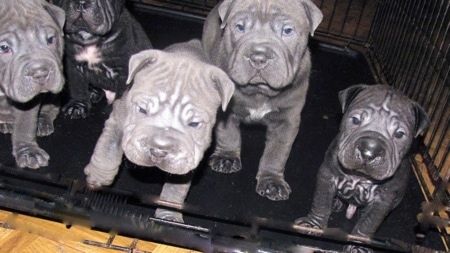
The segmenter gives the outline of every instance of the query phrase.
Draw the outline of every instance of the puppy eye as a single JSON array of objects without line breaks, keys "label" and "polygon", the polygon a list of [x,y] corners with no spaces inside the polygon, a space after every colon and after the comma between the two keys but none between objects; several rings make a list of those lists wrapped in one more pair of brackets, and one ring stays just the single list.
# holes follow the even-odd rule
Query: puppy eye
[{"label": "puppy eye", "polygon": [[294,33],[294,29],[289,27],[287,27],[283,29],[282,34],[285,36],[289,36],[293,34]]},{"label": "puppy eye", "polygon": [[11,48],[7,45],[0,45],[0,53],[4,54],[9,53],[11,52]]},{"label": "puppy eye", "polygon": [[243,24],[237,24],[236,26],[236,30],[239,32],[244,32],[245,30],[245,28]]},{"label": "puppy eye", "polygon": [[56,36],[51,36],[47,38],[47,44],[49,45],[54,44],[55,40],[56,40],[55,37]]},{"label": "puppy eye", "polygon": [[361,120],[357,117],[352,117],[352,123],[355,125],[360,125],[361,124]]},{"label": "puppy eye", "polygon": [[143,109],[143,108],[138,106],[138,112],[143,114],[147,115],[147,110]]},{"label": "puppy eye", "polygon": [[394,137],[398,139],[401,139],[404,135],[405,137],[405,133],[402,131],[397,131],[394,133]]},{"label": "puppy eye", "polygon": [[201,122],[197,122],[193,121],[195,122],[191,122],[187,125],[190,127],[195,128],[199,128],[201,124]]}]

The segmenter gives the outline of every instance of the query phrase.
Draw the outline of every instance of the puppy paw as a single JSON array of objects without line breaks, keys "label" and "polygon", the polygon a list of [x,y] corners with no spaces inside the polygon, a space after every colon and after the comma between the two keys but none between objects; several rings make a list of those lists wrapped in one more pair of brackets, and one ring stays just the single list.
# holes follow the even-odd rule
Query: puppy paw
[{"label": "puppy paw", "polygon": [[42,149],[35,144],[30,144],[28,145],[23,145],[23,146],[16,149],[14,153],[16,160],[17,165],[22,168],[27,167],[33,169],[37,169],[48,165],[49,155]]},{"label": "puppy paw", "polygon": [[260,195],[274,201],[287,200],[289,197],[290,192],[291,194],[291,189],[287,182],[280,176],[274,175],[263,175],[258,177],[258,182],[256,188],[256,192]]},{"label": "puppy paw", "polygon": [[93,103],[97,103],[101,101],[104,97],[105,95],[103,91],[103,90],[93,87],[89,87],[90,99],[91,102]]},{"label": "puppy paw", "polygon": [[111,175],[108,175],[108,173],[102,173],[102,169],[98,168],[91,163],[90,163],[85,167],[84,171],[86,178],[87,187],[94,190],[97,189],[101,188],[103,186],[107,186],[112,184],[114,180],[115,176],[115,174]]},{"label": "puppy paw", "polygon": [[62,109],[63,112],[66,117],[70,117],[72,119],[86,118],[88,116],[90,109],[90,105],[84,101],[76,100],[75,101],[71,101],[66,104]]},{"label": "puppy paw", "polygon": [[346,245],[345,247],[344,245],[343,252],[346,253],[372,253],[375,252],[371,249],[365,247],[352,245]]},{"label": "puppy paw", "polygon": [[240,157],[230,156],[212,155],[209,160],[209,166],[212,170],[223,173],[233,173],[239,171],[242,167]]},{"label": "puppy paw", "polygon": [[53,133],[54,131],[54,127],[53,122],[50,118],[46,117],[39,117],[38,121],[37,132],[37,136],[47,136]]},{"label": "puppy paw", "polygon": [[0,132],[6,134],[12,133],[13,129],[13,124],[9,123],[4,123],[0,124]]},{"label": "puppy paw", "polygon": [[184,223],[183,217],[181,213],[179,212],[172,211],[158,208],[155,213],[155,217],[157,218],[175,222]]},{"label": "puppy paw", "polygon": [[[318,219],[312,218],[314,217],[306,216],[308,217],[304,217],[296,219],[294,222],[296,225],[309,228],[320,229],[324,228],[325,226],[321,224]],[[313,235],[320,235],[320,233],[315,233],[312,231],[310,232],[308,232],[308,234]]]}]

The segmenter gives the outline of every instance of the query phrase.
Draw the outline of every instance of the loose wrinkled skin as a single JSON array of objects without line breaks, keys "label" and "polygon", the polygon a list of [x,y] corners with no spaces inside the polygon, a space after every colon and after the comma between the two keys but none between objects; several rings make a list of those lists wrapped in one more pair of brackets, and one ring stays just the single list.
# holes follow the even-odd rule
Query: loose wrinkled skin
[{"label": "loose wrinkled skin", "polygon": [[64,11],[57,7],[50,4],[43,0],[3,0],[0,7],[0,133],[12,133],[12,142],[13,154],[19,167],[28,167],[34,169],[48,165],[49,155],[39,147],[36,141],[36,136],[43,136],[50,135],[54,130],[53,122],[59,111],[59,105],[54,96],[63,89],[64,81],[62,72],[63,36],[62,28],[65,20]]},{"label": "loose wrinkled skin", "polygon": [[[305,226],[325,229],[332,211],[339,211],[344,208],[344,203],[348,204],[346,216],[352,218],[357,208],[362,206],[363,212],[352,231],[353,234],[369,237],[373,236],[384,219],[401,201],[407,188],[410,166],[410,149],[413,139],[427,128],[429,121],[425,111],[417,104],[406,97],[398,91],[386,85],[356,85],[340,92],[339,97],[344,113],[339,133],[333,141],[325,154],[325,159],[318,172],[315,192],[312,207],[307,217],[297,219],[296,224]],[[349,245],[344,248],[344,252],[372,252],[371,248]]]},{"label": "loose wrinkled skin", "polygon": [[[130,74],[128,78],[128,83],[133,83],[131,89],[120,99],[113,104],[113,110],[98,141],[90,162],[85,169],[88,184],[94,188],[111,184],[117,174],[124,154],[132,162],[138,165],[148,167],[156,167],[170,174],[186,175],[187,179],[182,183],[166,182],[160,196],[161,200],[183,205],[190,186],[190,172],[196,168],[203,157],[203,153],[210,145],[212,137],[212,129],[216,120],[216,115],[219,105],[225,111],[234,91],[234,84],[222,70],[206,62],[199,39],[187,42],[173,45],[163,51],[157,50],[146,50],[132,56],[129,64]],[[158,209],[155,217],[183,222],[181,213],[162,209]]]},{"label": "loose wrinkled skin", "polygon": [[65,68],[70,96],[70,100],[62,108],[64,115],[74,119],[88,117],[92,103],[100,102],[106,95],[107,102],[112,103],[115,99],[120,98],[126,89],[126,79],[128,75],[128,62],[131,56],[143,50],[152,48],[151,42],[140,25],[131,15],[124,6],[124,0],[54,0],[55,4],[62,7],[66,11],[67,21],[65,27]]},{"label": "loose wrinkled skin", "polygon": [[313,33],[321,21],[323,16],[320,10],[309,0],[290,0],[286,1],[270,0],[244,0],[240,1],[226,0],[219,3],[209,14],[204,25],[202,41],[205,49],[211,61],[225,71],[235,83],[236,88],[231,105],[223,119],[218,121],[216,133],[216,148],[208,163],[213,170],[224,173],[238,172],[242,167],[240,158],[241,140],[239,125],[243,123],[255,123],[267,126],[265,148],[258,167],[256,193],[273,200],[288,200],[291,190],[284,178],[285,165],[299,129],[301,112],[303,108],[308,88],[311,65],[309,50],[307,46],[309,35]]}]

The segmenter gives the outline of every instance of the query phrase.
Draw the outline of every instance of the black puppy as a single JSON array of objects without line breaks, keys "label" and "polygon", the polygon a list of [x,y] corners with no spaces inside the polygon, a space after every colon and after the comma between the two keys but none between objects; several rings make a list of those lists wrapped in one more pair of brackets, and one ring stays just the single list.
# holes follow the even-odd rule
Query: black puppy
[{"label": "black puppy", "polygon": [[131,55],[146,49],[152,49],[151,42],[139,24],[124,7],[125,0],[55,0],[54,3],[64,9],[66,13],[65,36],[65,57],[64,62],[70,96],[70,100],[62,109],[65,115],[74,118],[84,118],[88,116],[92,104],[100,101],[105,95],[109,103],[120,97],[126,89],[126,81],[128,74],[128,62]]}]

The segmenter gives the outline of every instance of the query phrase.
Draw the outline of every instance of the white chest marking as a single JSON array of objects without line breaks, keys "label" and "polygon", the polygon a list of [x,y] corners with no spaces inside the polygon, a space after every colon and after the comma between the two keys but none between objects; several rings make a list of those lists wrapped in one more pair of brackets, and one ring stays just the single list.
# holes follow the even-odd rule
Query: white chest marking
[{"label": "white chest marking", "polygon": [[108,104],[112,104],[114,102],[116,95],[116,93],[108,90],[104,90],[106,98],[107,98],[107,102]]},{"label": "white chest marking", "polygon": [[97,46],[88,46],[75,56],[76,61],[81,62],[87,62],[89,68],[92,69],[98,68],[95,66],[102,62],[103,59],[101,54]]},{"label": "white chest marking", "polygon": [[259,120],[263,118],[264,116],[272,111],[273,111],[271,107],[266,104],[264,104],[264,105],[258,108],[250,108],[248,109],[249,113],[248,120]]}]

